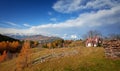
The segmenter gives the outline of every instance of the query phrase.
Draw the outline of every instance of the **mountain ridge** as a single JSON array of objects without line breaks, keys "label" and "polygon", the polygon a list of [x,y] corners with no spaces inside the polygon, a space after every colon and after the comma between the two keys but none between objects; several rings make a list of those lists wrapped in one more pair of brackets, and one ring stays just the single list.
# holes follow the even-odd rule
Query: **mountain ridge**
[{"label": "mountain ridge", "polygon": [[37,41],[40,43],[46,43],[51,42],[55,40],[62,39],[62,38],[54,36],[45,36],[40,34],[32,35],[28,35],[14,34],[4,34],[7,36],[17,39],[22,40],[20,41],[24,40]]},{"label": "mountain ridge", "polygon": [[5,41],[11,41],[9,42],[15,41],[19,41],[19,40],[5,35],[1,34],[0,35],[0,42]]}]

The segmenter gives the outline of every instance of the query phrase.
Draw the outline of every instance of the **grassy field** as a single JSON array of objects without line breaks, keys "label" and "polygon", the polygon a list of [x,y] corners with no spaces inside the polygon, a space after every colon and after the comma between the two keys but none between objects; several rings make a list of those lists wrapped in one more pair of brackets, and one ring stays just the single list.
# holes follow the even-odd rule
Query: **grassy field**
[{"label": "grassy field", "polygon": [[[44,61],[43,62],[39,61],[36,61],[36,63],[30,64],[29,67],[26,68],[22,71],[120,71],[120,60],[111,59],[105,58],[104,51],[104,49],[99,47],[95,48],[91,47],[92,48],[78,47],[71,47],[69,48],[57,48],[53,49],[37,48],[32,48],[31,50],[32,54],[31,52],[31,58],[30,58],[32,62],[41,57],[43,57],[47,56],[48,57],[44,58]],[[14,59],[6,61],[0,64],[0,71],[14,71],[16,67],[16,59],[18,58],[14,58]]]}]

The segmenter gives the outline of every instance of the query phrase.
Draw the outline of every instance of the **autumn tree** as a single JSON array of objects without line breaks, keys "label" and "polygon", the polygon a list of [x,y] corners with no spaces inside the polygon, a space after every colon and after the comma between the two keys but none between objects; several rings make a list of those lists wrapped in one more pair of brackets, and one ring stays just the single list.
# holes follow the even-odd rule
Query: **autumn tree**
[{"label": "autumn tree", "polygon": [[21,44],[17,41],[12,41],[14,42],[7,42],[8,46],[7,48],[8,50],[13,52],[17,51],[17,49],[20,45]]},{"label": "autumn tree", "polygon": [[7,49],[7,43],[5,41],[1,41],[3,42],[0,42],[0,52],[3,53],[3,51]]},{"label": "autumn tree", "polygon": [[8,51],[12,51],[17,52],[17,50],[15,49],[19,48],[20,44],[18,41],[8,42],[10,41],[3,41],[1,42],[0,43],[0,53],[2,54],[4,50]]},{"label": "autumn tree", "polygon": [[6,49],[0,57],[0,62],[4,61],[5,59],[6,61],[7,55]]},{"label": "autumn tree", "polygon": [[50,50],[51,47],[51,43],[48,43],[47,46]]},{"label": "autumn tree", "polygon": [[30,42],[29,41],[25,41],[22,47],[21,51],[18,56],[17,62],[16,63],[17,65],[16,70],[20,71],[24,69],[26,66],[27,68],[30,62]]},{"label": "autumn tree", "polygon": [[54,41],[56,42],[56,46],[59,47],[63,47],[64,40],[61,39],[59,40]]},{"label": "autumn tree", "polygon": [[38,45],[38,41],[34,41],[33,46],[34,47],[36,47]]},{"label": "autumn tree", "polygon": [[44,48],[48,48],[47,43],[46,43],[41,46]]},{"label": "autumn tree", "polygon": [[60,39],[56,40],[52,42],[46,43],[41,46],[44,48],[58,48],[63,47],[64,40]]},{"label": "autumn tree", "polygon": [[17,48],[19,46],[19,42],[17,41],[13,41],[12,44],[12,48]]}]

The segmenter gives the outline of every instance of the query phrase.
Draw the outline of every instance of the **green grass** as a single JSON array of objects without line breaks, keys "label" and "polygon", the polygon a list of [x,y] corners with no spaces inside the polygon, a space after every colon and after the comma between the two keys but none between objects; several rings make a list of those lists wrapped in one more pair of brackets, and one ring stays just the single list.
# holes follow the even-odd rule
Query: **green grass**
[{"label": "green grass", "polygon": [[[111,59],[105,58],[104,51],[104,49],[102,48],[93,48],[77,47],[74,47],[70,48],[64,48],[48,49],[44,49],[34,48],[30,51],[32,51],[32,61],[37,58],[45,55],[53,53],[53,52],[57,54],[60,53],[64,52],[68,52],[76,50],[78,51],[78,53],[74,55],[70,55],[61,57],[56,57],[49,59],[46,61],[42,63],[38,63],[36,64],[30,65],[30,67],[24,69],[24,71],[120,71],[120,61],[119,59],[115,60],[116,59]],[[15,67],[15,62],[16,58],[13,58],[15,59],[4,62],[0,64],[0,71],[14,71]]]}]

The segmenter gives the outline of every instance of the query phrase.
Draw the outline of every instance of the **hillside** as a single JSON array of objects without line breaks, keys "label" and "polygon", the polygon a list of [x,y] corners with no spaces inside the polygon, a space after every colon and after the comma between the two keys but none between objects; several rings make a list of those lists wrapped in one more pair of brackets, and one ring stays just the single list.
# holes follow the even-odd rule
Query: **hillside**
[{"label": "hillside", "polygon": [[51,42],[57,39],[62,39],[58,37],[51,37],[40,35],[31,35],[33,36],[29,36],[21,39],[25,40],[38,41],[42,41]]},{"label": "hillside", "polygon": [[37,41],[40,43],[52,42],[53,41],[59,39],[63,39],[58,37],[53,36],[49,37],[50,36],[38,35],[31,35],[17,34],[4,34],[10,37],[15,38],[20,40],[24,40]]},{"label": "hillside", "polygon": [[11,38],[11,37],[0,34],[0,42],[3,41],[18,41],[18,39]]},{"label": "hillside", "polygon": [[[29,65],[30,66],[26,68],[22,71],[120,71],[120,67],[119,69],[120,64],[120,60],[114,60],[105,58],[104,51],[104,49],[102,48],[94,48],[90,47],[92,48],[78,47],[72,47],[70,48],[59,48],[51,49],[39,48],[35,48],[31,49],[31,53],[30,56],[31,54],[30,61],[33,62]],[[16,58],[15,58],[11,60],[9,60],[0,64],[1,70],[2,71],[14,71],[16,68],[16,62],[15,64]]]}]

